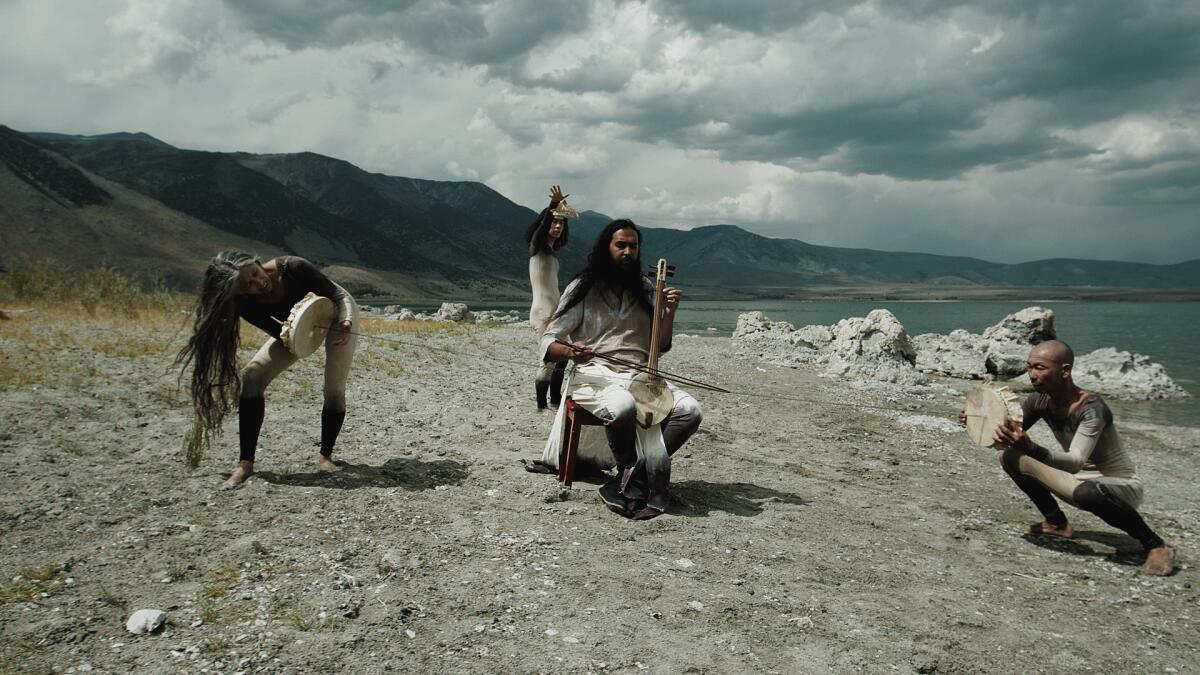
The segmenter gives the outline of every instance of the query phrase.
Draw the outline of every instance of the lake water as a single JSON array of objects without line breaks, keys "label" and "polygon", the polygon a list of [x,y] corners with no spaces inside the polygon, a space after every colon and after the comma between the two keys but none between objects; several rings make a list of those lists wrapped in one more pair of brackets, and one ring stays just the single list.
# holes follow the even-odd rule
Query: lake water
[{"label": "lake water", "polygon": [[[809,324],[833,324],[846,317],[863,316],[876,307],[890,310],[913,336],[922,333],[947,333],[960,327],[976,334],[1009,314],[1027,306],[1038,305],[1052,309],[1059,338],[1069,343],[1078,355],[1107,346],[1146,355],[1163,366],[1178,384],[1193,394],[1193,398],[1178,401],[1113,403],[1121,419],[1191,426],[1200,425],[1200,359],[1196,344],[1200,323],[1200,303],[1188,302],[956,301],[802,301],[781,300],[692,301],[684,300],[677,317],[676,332],[692,333],[725,335],[731,334],[740,313],[755,310],[763,311],[771,320],[787,321],[798,327]],[[472,309],[494,309],[527,311],[529,303],[511,302],[503,303],[468,303]],[[416,311],[432,311],[438,305],[408,305]]]}]

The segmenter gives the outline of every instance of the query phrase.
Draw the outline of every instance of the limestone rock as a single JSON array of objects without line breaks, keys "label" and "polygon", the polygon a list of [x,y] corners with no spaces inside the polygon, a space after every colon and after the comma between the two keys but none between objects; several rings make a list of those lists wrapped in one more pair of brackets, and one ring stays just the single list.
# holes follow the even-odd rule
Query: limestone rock
[{"label": "limestone rock", "polygon": [[1054,312],[1049,309],[1033,306],[1008,315],[999,322],[985,329],[982,335],[983,339],[990,341],[1019,343],[1027,345],[1035,345],[1047,340],[1055,339]]},{"label": "limestone rock", "polygon": [[986,363],[987,349],[980,336],[972,334],[962,329],[957,329],[946,335],[929,333],[916,336],[911,340],[916,353],[916,366],[921,372],[936,373],[966,379],[982,379],[987,375]]},{"label": "limestone rock", "polygon": [[460,323],[474,323],[475,319],[473,313],[469,311],[466,304],[462,303],[443,303],[433,316],[433,320]]},{"label": "limestone rock", "polygon": [[810,325],[795,329],[790,323],[770,321],[762,312],[751,312],[740,315],[733,339],[739,350],[775,363],[789,364],[810,363],[824,365],[826,374],[844,377],[861,378],[901,384],[920,384],[925,379],[914,367],[916,355],[903,326],[889,311],[880,309],[873,311],[866,316],[843,320],[834,326]]},{"label": "limestone rock", "polygon": [[772,322],[762,311],[754,311],[738,315],[737,324],[732,336],[736,340],[759,334],[765,334],[777,336],[782,336],[790,333],[795,330],[794,326],[787,322]]},{"label": "limestone rock", "polygon": [[867,316],[844,319],[830,329],[834,338],[818,361],[826,363],[826,372],[836,375],[861,377],[873,380],[903,384],[921,384],[926,379],[915,369],[916,353],[903,326],[889,310],[877,309],[870,312]]},{"label": "limestone rock", "polygon": [[521,315],[514,310],[506,312],[498,310],[482,310],[474,313],[475,322],[489,322],[511,324],[526,321]]},{"label": "limestone rock", "polygon": [[136,611],[131,615],[126,624],[126,629],[133,634],[145,634],[154,632],[163,626],[167,617],[166,613],[160,610],[154,609],[142,609]]},{"label": "limestone rock", "polygon": [[1151,361],[1147,356],[1107,347],[1096,350],[1077,358],[1072,373],[1077,385],[1114,398],[1143,400],[1188,397],[1188,393],[1171,379],[1162,365]]}]

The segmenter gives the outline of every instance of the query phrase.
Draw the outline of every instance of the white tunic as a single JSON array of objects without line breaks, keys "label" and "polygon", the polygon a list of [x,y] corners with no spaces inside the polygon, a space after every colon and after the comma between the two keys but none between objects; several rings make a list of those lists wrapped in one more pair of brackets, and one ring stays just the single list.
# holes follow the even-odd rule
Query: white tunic
[{"label": "white tunic", "polygon": [[557,308],[560,297],[558,286],[558,261],[554,255],[544,252],[540,252],[529,258],[529,274],[533,297],[528,320],[540,339],[547,324]]}]

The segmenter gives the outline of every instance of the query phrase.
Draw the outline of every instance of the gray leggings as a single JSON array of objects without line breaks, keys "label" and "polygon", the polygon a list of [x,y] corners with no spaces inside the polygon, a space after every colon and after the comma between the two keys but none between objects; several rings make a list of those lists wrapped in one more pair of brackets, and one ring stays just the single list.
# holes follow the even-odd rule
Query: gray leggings
[{"label": "gray leggings", "polygon": [[[262,398],[267,387],[281,373],[293,365],[298,359],[282,345],[278,339],[272,338],[265,343],[241,372],[242,398]],[[334,346],[328,338],[324,344],[326,356],[323,391],[325,407],[331,410],[344,412],[346,408],[345,392],[350,369],[359,336],[351,334],[345,344]],[[358,309],[355,303],[350,319],[354,325],[353,331],[358,329]]]}]

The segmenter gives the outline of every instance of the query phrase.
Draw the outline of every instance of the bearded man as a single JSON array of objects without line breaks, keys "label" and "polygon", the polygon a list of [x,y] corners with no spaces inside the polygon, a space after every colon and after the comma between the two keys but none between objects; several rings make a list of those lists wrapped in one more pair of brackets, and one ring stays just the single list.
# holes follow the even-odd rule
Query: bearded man
[{"label": "bearded man", "polygon": [[[645,365],[649,357],[653,314],[652,289],[642,274],[640,229],[630,220],[619,219],[606,226],[594,242],[585,267],[565,289],[559,306],[544,332],[540,346],[544,361],[574,361],[576,365],[566,393],[576,404],[601,419],[618,474],[599,489],[601,498],[612,510],[636,520],[652,519],[668,509],[671,456],[697,431],[703,415],[694,397],[672,386],[673,407],[660,426],[639,433],[636,401],[628,389],[635,369],[593,358],[596,352]],[[673,322],[682,294],[677,288],[664,289],[664,312],[660,327],[660,352],[666,353],[671,347]]]}]

